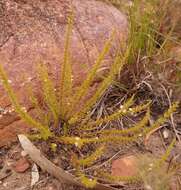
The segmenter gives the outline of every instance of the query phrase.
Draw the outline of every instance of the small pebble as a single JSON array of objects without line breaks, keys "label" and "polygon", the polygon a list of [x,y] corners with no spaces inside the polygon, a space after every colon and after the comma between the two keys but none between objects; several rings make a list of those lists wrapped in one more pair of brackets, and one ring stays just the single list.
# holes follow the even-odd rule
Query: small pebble
[{"label": "small pebble", "polygon": [[163,132],[163,136],[166,140],[169,136],[169,132],[166,128]]},{"label": "small pebble", "polygon": [[5,181],[2,185],[5,187],[9,186],[8,185],[7,181],[6,183]]},{"label": "small pebble", "polygon": [[7,166],[12,166],[14,162],[13,160],[9,160],[6,162]]},{"label": "small pebble", "polygon": [[23,151],[21,151],[21,156],[23,157],[27,156],[27,151],[26,153],[23,149]]},{"label": "small pebble", "polygon": [[48,190],[54,190],[54,187],[50,186],[49,188],[48,186]]},{"label": "small pebble", "polygon": [[16,162],[13,167],[16,172],[19,173],[24,173],[28,168],[29,170],[30,164],[26,158],[24,157],[21,158],[17,161]]},{"label": "small pebble", "polygon": [[151,186],[149,185],[145,185],[145,189],[148,190],[153,190]]}]

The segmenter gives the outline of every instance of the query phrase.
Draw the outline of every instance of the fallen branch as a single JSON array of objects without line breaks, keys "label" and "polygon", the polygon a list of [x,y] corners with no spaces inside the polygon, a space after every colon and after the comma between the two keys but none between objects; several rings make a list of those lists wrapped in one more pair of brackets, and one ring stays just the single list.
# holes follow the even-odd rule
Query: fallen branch
[{"label": "fallen branch", "polygon": [[[47,172],[56,178],[62,183],[84,187],[79,181],[75,180],[75,177],[69,173],[65,171],[61,168],[57,166],[54,164],[44,156],[43,155],[31,142],[25,135],[18,135],[18,137],[22,147],[25,151],[36,164],[43,170]],[[98,183],[97,184],[93,189],[94,190],[116,190],[115,188]]]}]

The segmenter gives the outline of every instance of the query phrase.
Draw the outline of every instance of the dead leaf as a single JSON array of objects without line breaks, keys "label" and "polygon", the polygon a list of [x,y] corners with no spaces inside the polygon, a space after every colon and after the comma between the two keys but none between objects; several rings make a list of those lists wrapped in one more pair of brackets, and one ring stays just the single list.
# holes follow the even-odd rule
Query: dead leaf
[{"label": "dead leaf", "polygon": [[36,164],[33,164],[32,168],[31,177],[31,187],[35,185],[39,180],[39,173],[38,168]]}]

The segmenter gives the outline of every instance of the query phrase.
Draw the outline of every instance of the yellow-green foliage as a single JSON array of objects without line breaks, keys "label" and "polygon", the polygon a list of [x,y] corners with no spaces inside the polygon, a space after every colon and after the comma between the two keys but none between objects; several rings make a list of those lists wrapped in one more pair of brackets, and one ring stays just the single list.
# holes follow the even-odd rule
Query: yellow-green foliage
[{"label": "yellow-green foliage", "polygon": [[103,146],[101,146],[97,148],[94,153],[84,158],[80,159],[79,160],[76,156],[74,159],[75,165],[78,167],[82,167],[89,166],[93,165],[93,164],[98,158],[102,156],[103,152],[105,151],[105,147]]},{"label": "yellow-green foliage", "polygon": [[[155,56],[155,53],[159,54],[161,50],[164,51],[164,47],[171,37],[177,21],[178,20],[174,18],[170,20],[168,26],[163,25],[168,22],[168,14],[169,7],[173,6],[174,4],[172,0],[135,0],[131,1],[113,0],[99,0],[105,2],[110,3],[116,7],[120,10],[125,12],[128,16],[130,25],[129,32],[129,43],[132,42],[133,44],[129,58],[129,63],[134,63],[143,56],[151,57],[149,56]],[[165,31],[162,31],[163,27]]]},{"label": "yellow-green foliage", "polygon": [[129,40],[133,42],[132,53],[130,56],[130,62],[135,62],[133,61],[137,59],[137,56],[144,55],[142,54],[146,52],[147,57],[148,56],[152,55],[157,44],[156,38],[156,34],[154,31],[157,27],[158,18],[156,16],[156,3],[152,0],[146,0],[148,1],[140,0],[134,0],[133,4],[130,7],[129,11],[130,29],[130,33]]},{"label": "yellow-green foliage", "polygon": [[97,180],[95,179],[88,178],[84,175],[81,175],[80,180],[83,185],[87,188],[94,188],[97,182]]},{"label": "yellow-green foliage", "polygon": [[66,32],[65,40],[64,57],[63,63],[61,67],[61,76],[59,92],[59,104],[58,104],[60,109],[60,113],[62,117],[64,117],[66,110],[67,106],[67,102],[68,104],[70,100],[69,101],[70,96],[72,93],[72,80],[73,80],[71,64],[71,58],[69,52],[69,48],[71,37],[72,28],[73,24],[73,12],[70,17],[68,19],[67,31]]},{"label": "yellow-green foliage", "polygon": [[134,96],[133,96],[129,99],[128,100],[128,101],[123,104],[125,105],[121,107],[121,109],[110,115],[103,118],[99,119],[95,121],[90,122],[89,121],[88,126],[84,126],[85,129],[89,129],[89,125],[90,127],[94,127],[94,126],[109,122],[110,121],[114,120],[121,117],[122,116],[128,114],[129,110],[128,109],[134,102],[133,100]]},{"label": "yellow-green foliage", "polygon": [[158,32],[160,24],[163,18],[163,14],[162,16],[160,16],[165,10],[160,12],[159,6],[159,2],[154,0],[135,0],[131,1],[111,0],[100,0],[105,2],[110,3],[122,11],[126,12],[128,16],[129,20],[129,37],[128,41],[133,44],[131,48],[128,60],[129,63],[135,63],[139,57],[144,56],[146,53],[146,56],[151,56],[155,52],[156,46],[160,46],[160,45],[157,39],[158,37]]},{"label": "yellow-green foliage", "polygon": [[[89,167],[94,164],[96,160],[104,154],[104,149],[109,143],[118,144],[127,144],[136,141],[165,122],[176,109],[178,105],[177,103],[173,104],[164,114],[150,126],[147,127],[150,115],[150,102],[143,104],[134,106],[134,96],[124,102],[121,108],[110,115],[99,119],[90,118],[88,112],[96,102],[102,95],[107,88],[113,81],[116,75],[123,67],[127,63],[134,44],[130,43],[125,51],[124,56],[117,51],[108,75],[102,81],[94,94],[82,104],[82,100],[88,93],[92,83],[96,76],[96,74],[102,63],[105,57],[109,52],[114,36],[114,32],[106,42],[94,65],[88,74],[87,77],[75,92],[73,92],[72,85],[72,68],[69,49],[73,24],[72,16],[69,17],[66,34],[65,41],[64,58],[63,63],[61,66],[61,73],[58,91],[56,93],[54,84],[52,80],[48,75],[48,70],[45,65],[41,64],[38,70],[38,75],[41,82],[42,93],[44,100],[44,107],[39,106],[39,112],[47,116],[46,121],[36,120],[23,110],[14,93],[11,86],[8,82],[8,78],[1,64],[0,67],[0,77],[12,103],[20,117],[32,126],[38,129],[40,133],[38,136],[46,140],[49,138],[54,139],[57,144],[57,142],[74,146],[74,148],[79,149],[83,148],[84,146],[95,145],[100,147],[91,152],[88,156],[80,158],[80,154],[78,157],[77,162],[80,167],[76,168],[80,170],[82,166]],[[146,114],[136,124],[128,129],[120,130],[113,126],[110,130],[100,128],[99,126],[111,122],[127,115],[133,115],[140,112]],[[77,176],[81,173],[81,182],[87,187],[92,187],[96,184],[96,180],[88,179],[84,174],[84,170],[77,172]],[[35,106],[38,107],[36,97],[32,99]],[[60,136],[56,134],[57,129],[62,132]],[[56,152],[56,147],[52,143],[52,150]],[[77,110],[77,105],[81,107]]]},{"label": "yellow-green foliage", "polygon": [[8,79],[6,73],[5,73],[3,68],[1,64],[0,67],[0,74],[2,82],[9,96],[14,107],[16,111],[20,116],[23,119],[33,127],[35,127],[39,130],[41,134],[44,139],[48,139],[52,135],[50,131],[48,126],[45,126],[43,125],[39,122],[33,119],[23,108],[19,103],[16,96],[11,87],[8,81]]},{"label": "yellow-green foliage", "polygon": [[60,112],[59,109],[59,107],[55,91],[55,88],[53,84],[51,79],[50,79],[48,75],[48,71],[46,67],[42,64],[43,65],[40,65],[38,70],[39,72],[39,77],[42,82],[42,88],[44,101],[51,113],[53,118],[55,128],[58,125]]},{"label": "yellow-green foliage", "polygon": [[53,143],[51,143],[51,147],[50,145],[52,151],[55,152],[56,152],[57,148],[57,144]]},{"label": "yellow-green foliage", "polygon": [[150,111],[148,110],[146,114],[142,120],[134,125],[133,127],[126,129],[120,130],[116,129],[118,130],[115,129],[111,130],[105,130],[99,133],[102,135],[100,136],[104,135],[102,136],[107,135],[132,135],[130,134],[135,135],[138,133],[141,133],[142,131],[149,121],[150,117]]},{"label": "yellow-green foliage", "polygon": [[171,143],[167,149],[164,155],[162,155],[162,156],[159,161],[158,161],[156,165],[158,166],[156,167],[161,167],[162,163],[163,165],[164,163],[168,158],[169,157],[174,146],[176,142],[176,139],[173,139]]},{"label": "yellow-green foliage", "polygon": [[139,171],[138,169],[138,174],[142,180],[145,186],[145,188],[149,189],[160,190],[166,190],[170,189],[170,182],[172,178],[176,171],[177,170],[173,171],[168,170],[168,166],[166,162],[166,161],[170,155],[171,151],[173,148],[176,141],[174,139],[169,146],[166,151],[164,155],[162,155],[160,159],[156,159],[155,157],[149,155],[139,156],[138,161],[137,160]]},{"label": "yellow-green foliage", "polygon": [[144,183],[145,190],[146,189],[150,189],[159,190],[170,189],[169,187],[171,178],[174,174],[176,171],[173,170],[171,171],[168,170],[168,166],[166,162],[166,161],[170,155],[171,151],[173,148],[176,141],[174,139],[169,146],[166,151],[161,157],[162,158],[157,158],[150,155],[144,154],[146,155],[138,155],[137,158],[135,165],[137,166],[137,172],[135,175],[131,176],[114,176],[110,174],[105,171],[100,171],[98,172],[98,176],[111,183],[132,183]]},{"label": "yellow-green foliage", "polygon": [[179,104],[180,103],[176,102],[166,111],[165,112],[165,113],[158,118],[151,126],[144,131],[144,133],[147,133],[157,128],[165,122],[170,116],[173,112],[175,112],[179,105]]},{"label": "yellow-green foliage", "polygon": [[142,181],[142,178],[141,180],[140,176],[137,175],[133,176],[114,176],[110,174],[105,171],[103,172],[99,172],[98,176],[99,175],[102,179],[103,178],[107,181],[113,183],[111,182],[117,183],[121,182],[128,183],[137,183]]},{"label": "yellow-green foliage", "polygon": [[45,115],[42,111],[42,105],[39,104],[38,98],[34,96],[33,90],[31,85],[30,85],[27,90],[28,93],[30,98],[29,97],[31,104],[32,102],[32,107],[35,108],[36,112],[35,112],[37,116],[37,119],[44,125],[48,126],[49,124],[49,119],[48,115]]},{"label": "yellow-green foliage", "polygon": [[[70,115],[76,106],[82,98],[83,97],[86,95],[89,89],[89,88],[93,81],[96,75],[97,70],[99,69],[101,64],[105,57],[105,56],[109,51],[111,47],[111,44],[113,39],[114,33],[113,33],[110,39],[106,42],[104,47],[102,51],[98,57],[93,67],[89,72],[86,79],[84,80],[82,84],[77,91],[72,99],[71,104],[69,107],[67,115],[70,117]],[[89,107],[89,105],[85,106],[84,104],[84,109],[90,108]],[[100,87],[102,93],[103,93],[105,89],[103,89]],[[105,82],[104,83],[103,81],[102,86],[105,86]],[[99,92],[97,91],[96,97],[98,96]],[[108,79],[104,79],[106,80],[106,83],[108,83]],[[74,118],[77,118],[77,116],[74,116]],[[110,78],[111,76],[107,77]],[[94,99],[96,98],[91,98]],[[89,104],[91,103],[86,103]]]}]

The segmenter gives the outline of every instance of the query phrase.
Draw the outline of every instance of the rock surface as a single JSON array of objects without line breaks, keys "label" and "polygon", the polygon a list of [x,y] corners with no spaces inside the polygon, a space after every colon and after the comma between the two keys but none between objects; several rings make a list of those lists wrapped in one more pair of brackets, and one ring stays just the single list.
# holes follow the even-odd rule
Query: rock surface
[{"label": "rock surface", "polygon": [[[9,81],[17,93],[17,95],[28,111],[32,108],[28,101],[28,96],[26,92],[26,88],[29,84],[33,85],[34,91],[38,92],[38,84],[36,78],[36,74],[37,65],[40,61],[48,66],[50,74],[54,80],[58,83],[61,62],[63,57],[64,40],[67,17],[70,13],[72,7],[75,15],[71,46],[71,51],[73,67],[74,81],[74,85],[77,86],[84,79],[86,74],[92,66],[97,56],[103,47],[104,43],[110,36],[114,28],[116,33],[112,48],[110,53],[106,58],[103,64],[103,68],[109,68],[112,62],[111,61],[116,49],[120,46],[120,42],[124,43],[127,37],[127,20],[125,16],[115,8],[102,2],[91,0],[35,0],[0,0],[0,58],[1,62],[9,76]],[[25,131],[26,125],[12,112],[0,111],[0,146],[5,144],[10,140],[14,140],[15,134]],[[10,103],[1,83],[0,86],[0,108],[6,110],[11,110]]]},{"label": "rock surface", "polygon": [[28,168],[29,170],[30,164],[26,158],[24,157],[23,157],[21,158],[15,163],[13,167],[16,172],[21,173],[25,172]]},{"label": "rock surface", "polygon": [[121,177],[135,176],[137,173],[137,160],[135,156],[128,156],[121,158],[113,161],[112,166],[112,175],[115,176],[123,176]]}]

